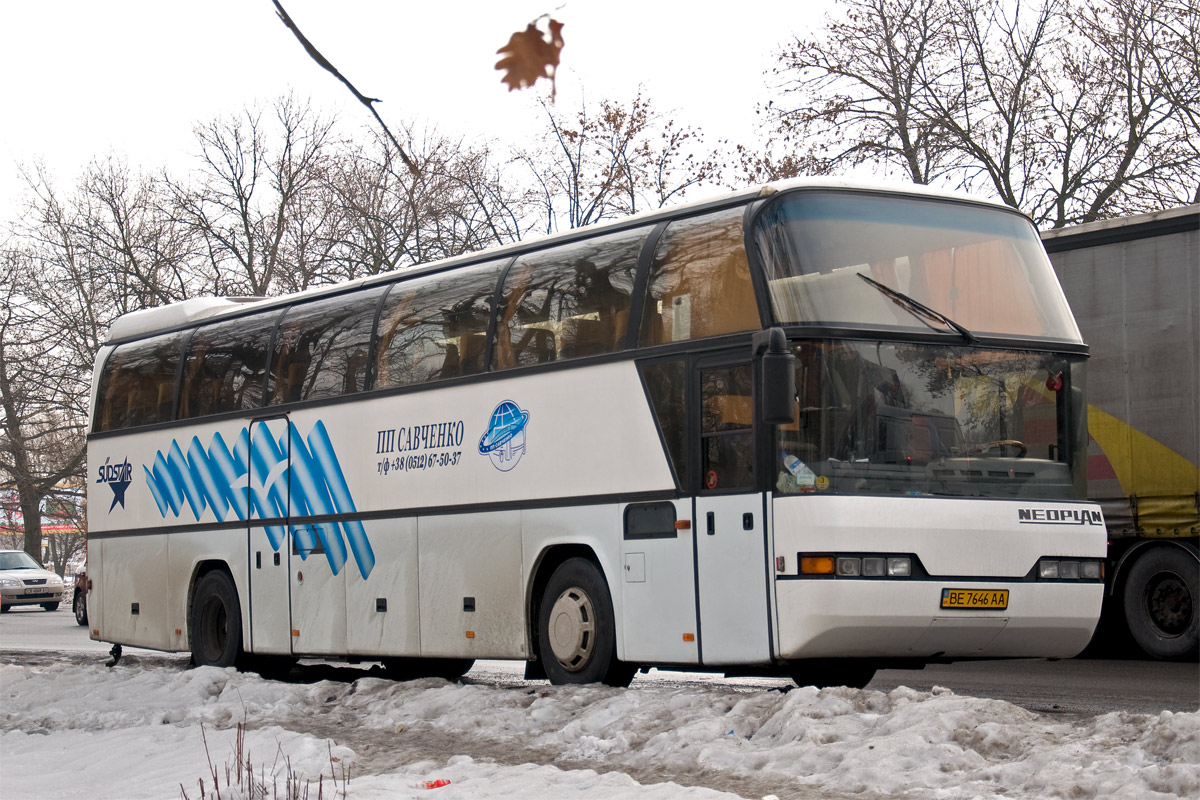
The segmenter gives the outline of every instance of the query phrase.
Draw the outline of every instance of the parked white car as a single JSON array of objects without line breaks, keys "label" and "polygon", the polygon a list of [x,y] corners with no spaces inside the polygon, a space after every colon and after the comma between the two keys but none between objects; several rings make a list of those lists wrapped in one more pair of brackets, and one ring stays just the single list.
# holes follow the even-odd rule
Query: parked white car
[{"label": "parked white car", "polygon": [[45,569],[32,557],[23,551],[13,550],[0,550],[0,613],[8,612],[13,605],[40,605],[47,611],[55,611],[62,600],[64,592],[64,581],[55,573]]}]

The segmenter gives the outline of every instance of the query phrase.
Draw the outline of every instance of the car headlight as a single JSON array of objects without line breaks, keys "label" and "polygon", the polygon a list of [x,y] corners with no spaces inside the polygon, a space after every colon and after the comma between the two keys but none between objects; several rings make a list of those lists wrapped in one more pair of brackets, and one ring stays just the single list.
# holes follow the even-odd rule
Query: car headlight
[{"label": "car headlight", "polygon": [[12,578],[0,578],[0,588],[21,588],[22,585],[20,581]]}]

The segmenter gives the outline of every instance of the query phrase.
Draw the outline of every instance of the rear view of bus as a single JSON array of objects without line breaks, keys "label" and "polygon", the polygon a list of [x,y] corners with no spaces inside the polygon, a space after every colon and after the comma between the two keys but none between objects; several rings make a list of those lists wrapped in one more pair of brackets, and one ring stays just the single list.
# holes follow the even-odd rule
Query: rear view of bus
[{"label": "rear view of bus", "polygon": [[1086,420],[1082,389],[1086,350],[1032,224],[1009,210],[936,199],[811,191],[781,195],[760,211],[752,236],[764,263],[772,323],[785,329],[794,363],[795,406],[774,428],[770,490],[779,653],[801,682],[866,683],[877,666],[977,658],[1075,656],[1089,641],[1102,603],[1105,530],[1099,508],[1085,501]]}]

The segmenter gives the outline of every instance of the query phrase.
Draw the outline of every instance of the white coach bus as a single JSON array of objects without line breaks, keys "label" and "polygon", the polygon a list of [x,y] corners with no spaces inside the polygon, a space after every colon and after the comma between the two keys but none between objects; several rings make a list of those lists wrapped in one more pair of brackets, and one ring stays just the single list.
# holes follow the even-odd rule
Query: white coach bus
[{"label": "white coach bus", "polygon": [[529,674],[561,683],[627,684],[640,666],[791,676],[799,683],[865,685],[877,669],[963,659],[1073,656],[1088,643],[1101,608],[1106,537],[1101,512],[1086,500],[1085,346],[1031,221],[1004,206],[924,189],[796,181],[299,294],[272,299],[198,299],[120,317],[96,360],[89,445],[89,613],[93,640],[192,654],[196,664],[278,666],[298,657],[380,660],[399,675],[462,675],[476,658],[526,660]]}]

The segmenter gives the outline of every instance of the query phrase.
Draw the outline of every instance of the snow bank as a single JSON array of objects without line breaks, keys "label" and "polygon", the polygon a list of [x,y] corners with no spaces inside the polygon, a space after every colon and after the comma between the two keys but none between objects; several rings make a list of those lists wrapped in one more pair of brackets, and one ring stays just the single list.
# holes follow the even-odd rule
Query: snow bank
[{"label": "snow bank", "polygon": [[[288,759],[293,770],[312,779],[348,765],[351,776],[349,798],[471,797],[709,798],[811,791],[826,796],[878,795],[929,798],[1180,798],[1200,796],[1200,713],[1112,714],[1070,722],[1035,714],[1008,703],[961,696],[948,692],[828,690],[746,691],[720,683],[700,686],[645,685],[622,690],[604,687],[498,686],[430,680],[401,683],[367,677],[350,683],[286,684],[227,669],[54,664],[0,666],[0,796],[178,798],[181,783],[196,798],[197,779],[208,775],[208,763],[233,763],[235,725],[244,720],[249,728],[245,745],[253,762],[280,772]],[[437,777],[452,784],[431,794],[419,784]]]}]

